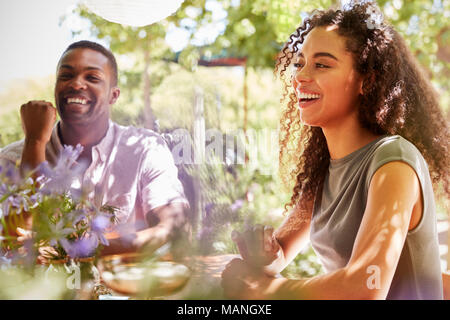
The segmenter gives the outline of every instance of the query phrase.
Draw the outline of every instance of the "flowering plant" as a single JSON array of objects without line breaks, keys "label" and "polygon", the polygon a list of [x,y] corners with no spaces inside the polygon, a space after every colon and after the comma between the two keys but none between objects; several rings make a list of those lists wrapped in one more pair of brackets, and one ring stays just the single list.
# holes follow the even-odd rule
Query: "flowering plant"
[{"label": "flowering plant", "polygon": [[[74,148],[70,146],[65,146],[55,166],[51,167],[47,162],[42,163],[36,170],[28,174],[23,179],[17,167],[11,164],[0,168],[0,241],[3,249],[8,255],[18,257],[24,248],[28,256],[34,257],[38,251],[39,247],[51,247],[55,250],[49,251],[49,259],[54,260],[66,260],[70,258],[82,258],[94,256],[102,245],[108,245],[108,240],[103,235],[114,221],[114,207],[106,206],[98,208],[91,204],[85,197],[81,187],[74,187],[73,183],[81,172],[82,166],[77,160],[82,151],[82,146],[78,145]],[[31,237],[19,243],[15,229],[26,224],[25,220],[30,218],[32,222]]]},{"label": "flowering plant", "polygon": [[368,15],[366,22],[368,29],[381,29],[384,19],[382,12],[376,7],[374,6],[368,6],[366,10],[366,14]]}]

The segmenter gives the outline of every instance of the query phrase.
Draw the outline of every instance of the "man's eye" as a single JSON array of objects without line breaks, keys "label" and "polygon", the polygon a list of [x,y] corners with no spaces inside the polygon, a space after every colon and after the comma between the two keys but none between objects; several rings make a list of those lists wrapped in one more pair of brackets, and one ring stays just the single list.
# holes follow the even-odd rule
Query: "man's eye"
[{"label": "man's eye", "polygon": [[94,81],[95,82],[100,80],[98,77],[94,76],[89,76],[86,78],[90,81]]},{"label": "man's eye", "polygon": [[60,74],[58,77],[58,79],[62,80],[66,80],[70,78],[72,76],[69,74]]}]

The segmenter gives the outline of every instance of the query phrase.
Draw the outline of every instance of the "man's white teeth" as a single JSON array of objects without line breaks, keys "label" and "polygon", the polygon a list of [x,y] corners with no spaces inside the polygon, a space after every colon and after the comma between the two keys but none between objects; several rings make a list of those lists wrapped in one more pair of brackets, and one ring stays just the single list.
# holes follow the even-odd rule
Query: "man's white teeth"
[{"label": "man's white teeth", "polygon": [[67,103],[72,103],[83,104],[83,105],[87,103],[87,100],[86,99],[78,98],[68,98],[67,101]]},{"label": "man's white teeth", "polygon": [[313,99],[320,98],[320,95],[318,94],[314,94],[299,92],[299,97],[297,98],[302,99]]}]

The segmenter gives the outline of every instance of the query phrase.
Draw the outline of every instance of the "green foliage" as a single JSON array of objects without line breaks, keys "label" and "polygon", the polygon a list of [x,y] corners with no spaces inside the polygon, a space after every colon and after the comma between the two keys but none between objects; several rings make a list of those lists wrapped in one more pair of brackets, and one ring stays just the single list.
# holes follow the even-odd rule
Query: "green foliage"
[{"label": "green foliage", "polygon": [[201,254],[222,253],[238,253],[237,249],[230,236],[232,230],[242,230],[245,225],[260,223],[260,224],[277,226],[281,223],[283,216],[280,207],[287,199],[285,194],[280,190],[276,176],[264,175],[257,170],[249,170],[248,165],[233,165],[229,166],[219,163],[191,167],[186,170],[199,182],[198,186],[201,191],[204,208],[198,229],[196,234],[197,238],[196,246]]},{"label": "green foliage", "polygon": [[[193,118],[193,100],[196,87],[202,88],[204,98],[206,128],[216,128],[224,132],[237,130],[243,127],[243,73],[241,68],[207,68],[196,65],[200,55],[218,55],[246,57],[248,68],[248,128],[258,130],[277,127],[280,111],[279,102],[280,90],[271,73],[276,55],[288,37],[300,24],[306,13],[316,9],[324,9],[339,2],[335,0],[246,0],[237,1],[223,0],[218,2],[227,13],[225,30],[213,44],[200,48],[190,45],[178,55],[179,65],[170,62],[176,55],[170,51],[164,39],[169,26],[175,25],[191,32],[191,39],[195,32],[212,21],[212,13],[205,5],[208,0],[186,0],[174,15],[159,23],[140,28],[124,27],[104,20],[88,12],[80,6],[73,13],[89,21],[91,34],[106,41],[116,55],[119,66],[119,85],[121,89],[121,96],[112,110],[112,119],[121,124],[143,126],[143,89],[144,51],[148,50],[151,62],[149,72],[151,81],[152,107],[163,129],[183,128],[191,129]],[[207,203],[215,203],[211,210],[214,235],[204,247],[205,252],[237,252],[229,236],[233,228],[241,228],[244,221],[278,226],[282,219],[281,208],[290,195],[280,191],[282,187],[276,176],[264,176],[247,166],[235,166],[233,175],[225,166],[203,167],[204,188],[210,193],[205,195]],[[450,57],[449,53],[450,33],[448,22],[450,1],[412,0],[377,0],[387,18],[405,38],[407,43],[426,71],[441,96],[441,106],[447,111],[450,104],[449,76],[450,72]],[[0,96],[0,147],[23,137],[18,110],[20,105],[32,99],[41,99],[53,101],[53,78],[43,81],[26,81],[15,85],[6,93]],[[312,250],[301,253],[284,272],[286,276],[309,276],[322,272]],[[243,200],[244,204],[239,210],[231,213],[230,208],[237,200]],[[228,224],[221,224],[225,219]],[[446,211],[440,207],[439,212]]]},{"label": "green foliage", "polygon": [[318,258],[310,245],[307,248],[297,255],[294,259],[281,273],[284,277],[291,278],[307,278],[322,274],[325,272]]},{"label": "green foliage", "polygon": [[242,57],[247,57],[247,62],[248,66],[261,68],[274,66],[274,58],[280,49],[280,45],[276,41],[277,36],[274,29],[274,25],[270,23],[263,12],[254,10],[253,0],[241,0],[239,6],[229,6],[227,19],[228,23],[225,32],[216,39],[215,46],[215,51],[219,53],[225,51],[227,55]]},{"label": "green foliage", "polygon": [[[218,37],[214,45],[216,53],[226,50],[227,54],[248,58],[248,64],[254,67],[273,68],[275,57],[283,44],[287,41],[289,36],[302,23],[302,17],[316,9],[326,9],[332,6],[339,6],[340,1],[334,0],[241,0],[237,6],[231,6],[227,0],[223,6],[228,12],[228,22],[225,32]],[[450,73],[450,57],[449,48],[450,30],[448,26],[448,18],[450,14],[450,1],[412,0],[378,0],[377,2],[389,22],[402,34],[411,50],[420,62],[440,95],[442,108],[447,111],[450,104],[450,84],[448,80]]]},{"label": "green foliage", "polygon": [[24,137],[21,126],[20,113],[20,106],[31,100],[45,100],[54,103],[53,87],[54,85],[54,76],[41,78],[17,80],[9,84],[8,88],[0,95],[0,148],[5,146]]},{"label": "green foliage", "polygon": [[337,1],[329,0],[318,0],[314,1],[302,0],[258,0],[254,1],[251,1],[253,10],[251,11],[256,14],[267,16],[267,22],[273,26],[276,36],[276,40],[280,43],[286,42],[290,34],[297,28],[301,21],[301,14],[311,12],[316,9],[322,10],[328,8]]},{"label": "green foliage", "polygon": [[[162,128],[173,128],[182,127],[190,130],[193,122],[193,105],[195,88],[202,88],[205,110],[206,128],[216,128],[222,130],[236,130],[243,127],[243,89],[244,83],[242,68],[230,68],[216,67],[212,68],[198,67],[196,71],[190,72],[173,64],[171,74],[165,78],[159,87],[154,90],[152,98],[153,108]],[[267,128],[276,129],[278,121],[280,88],[273,81],[273,76],[270,70],[262,70],[258,71],[250,70],[247,81],[249,94],[248,100],[249,110],[249,127],[256,130]]]},{"label": "green foliage", "polygon": [[0,122],[0,129],[1,127],[0,136],[0,149],[7,145],[15,141],[22,139],[24,135],[23,134],[21,127],[19,112],[14,111],[4,114],[2,114]]}]

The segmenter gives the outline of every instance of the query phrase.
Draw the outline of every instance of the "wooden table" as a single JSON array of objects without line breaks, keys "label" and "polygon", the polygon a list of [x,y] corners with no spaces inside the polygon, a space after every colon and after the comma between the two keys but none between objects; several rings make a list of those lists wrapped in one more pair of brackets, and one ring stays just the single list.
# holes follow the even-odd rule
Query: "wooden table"
[{"label": "wooden table", "polygon": [[[188,299],[209,300],[217,300],[225,299],[221,285],[221,274],[225,267],[232,259],[240,257],[240,255],[234,254],[226,254],[228,255],[198,256],[184,258],[182,263],[189,267],[191,275],[184,287],[179,291],[173,294],[161,297],[155,299],[174,300],[184,300]],[[121,295],[117,293],[113,293],[113,295],[108,295],[102,296],[99,298],[103,300],[116,299],[135,299],[131,296]]]},{"label": "wooden table", "polygon": [[220,284],[221,280],[221,274],[227,264],[235,258],[239,258],[241,255],[233,254],[226,255],[206,256],[198,256],[191,258],[188,264],[192,271],[192,275],[188,282],[182,290],[175,294],[164,298],[170,300],[193,299],[207,300],[226,299],[223,295],[223,291]]}]

